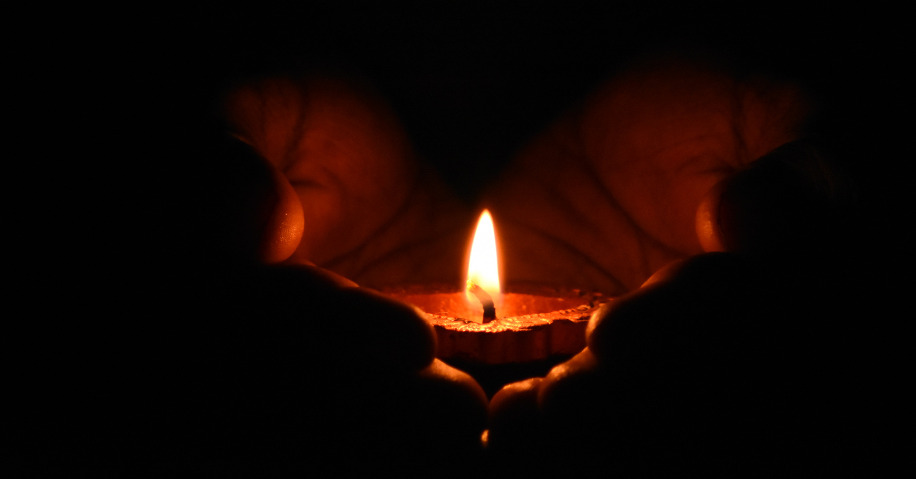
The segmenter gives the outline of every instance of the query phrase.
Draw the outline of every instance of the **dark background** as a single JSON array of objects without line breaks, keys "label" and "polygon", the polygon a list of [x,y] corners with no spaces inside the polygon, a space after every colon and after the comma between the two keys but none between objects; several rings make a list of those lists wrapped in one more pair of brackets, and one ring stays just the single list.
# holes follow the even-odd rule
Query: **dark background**
[{"label": "dark background", "polygon": [[[829,2],[707,2],[673,5],[668,2],[449,1],[423,2],[312,1],[289,7],[208,8],[198,7],[141,12],[124,26],[135,36],[134,51],[122,60],[140,62],[141,97],[149,95],[162,141],[192,135],[221,88],[245,77],[320,68],[336,69],[368,79],[389,99],[401,116],[421,154],[465,197],[473,197],[483,180],[466,166],[502,165],[523,142],[627,60],[658,48],[694,48],[717,54],[748,72],[765,72],[794,79],[808,87],[826,108],[820,126],[846,149],[861,148],[870,153],[886,139],[902,79],[897,73],[904,58],[906,29],[896,26],[896,12],[843,6]],[[872,157],[860,161],[883,161]]]}]

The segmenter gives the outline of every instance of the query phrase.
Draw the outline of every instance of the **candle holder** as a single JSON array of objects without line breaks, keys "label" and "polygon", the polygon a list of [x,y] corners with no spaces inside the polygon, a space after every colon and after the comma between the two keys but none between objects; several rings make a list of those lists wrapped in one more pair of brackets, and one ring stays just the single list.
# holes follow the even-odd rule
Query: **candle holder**
[{"label": "candle holder", "polygon": [[390,297],[418,307],[435,330],[437,341],[437,357],[455,367],[473,375],[490,397],[505,384],[531,377],[543,376],[554,366],[580,352],[585,346],[586,327],[591,316],[601,305],[611,302],[611,298],[596,292],[589,293],[574,289],[562,290],[555,288],[526,285],[509,285],[508,292],[503,293],[499,307],[495,308],[495,319],[481,319],[481,315],[486,315],[486,308],[469,306],[465,293],[454,287],[422,285],[388,289],[382,292]]}]

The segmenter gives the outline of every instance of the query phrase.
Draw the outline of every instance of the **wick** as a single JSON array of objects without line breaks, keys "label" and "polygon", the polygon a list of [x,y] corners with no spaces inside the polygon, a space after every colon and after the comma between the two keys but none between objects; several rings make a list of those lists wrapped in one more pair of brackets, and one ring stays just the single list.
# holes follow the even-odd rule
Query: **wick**
[{"label": "wick", "polygon": [[468,291],[474,295],[480,302],[483,307],[482,324],[496,319],[495,306],[491,296],[477,284],[470,281],[468,281],[467,287]]}]

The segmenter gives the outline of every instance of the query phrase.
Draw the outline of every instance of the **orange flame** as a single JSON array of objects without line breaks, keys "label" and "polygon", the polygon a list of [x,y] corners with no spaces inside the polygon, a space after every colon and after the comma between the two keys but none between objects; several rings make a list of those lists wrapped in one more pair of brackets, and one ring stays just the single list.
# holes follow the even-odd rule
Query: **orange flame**
[{"label": "orange flame", "polygon": [[499,264],[497,254],[497,248],[495,230],[492,218],[488,210],[484,210],[480,216],[472,243],[468,260],[466,296],[469,304],[479,307],[480,303],[477,299],[469,290],[472,285],[477,285],[490,295],[494,301],[498,305],[500,297]]}]

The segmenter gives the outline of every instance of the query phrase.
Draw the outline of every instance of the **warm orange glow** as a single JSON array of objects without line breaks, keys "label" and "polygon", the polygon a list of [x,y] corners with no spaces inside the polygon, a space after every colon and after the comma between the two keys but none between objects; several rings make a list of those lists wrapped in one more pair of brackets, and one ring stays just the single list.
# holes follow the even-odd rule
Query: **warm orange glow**
[{"label": "warm orange glow", "polygon": [[[488,210],[483,210],[477,225],[469,256],[467,274],[467,287],[476,284],[489,294],[498,307],[500,298],[499,265],[497,255],[496,235],[492,218]],[[478,309],[481,307],[478,299],[472,294],[466,290],[468,303]]]}]

